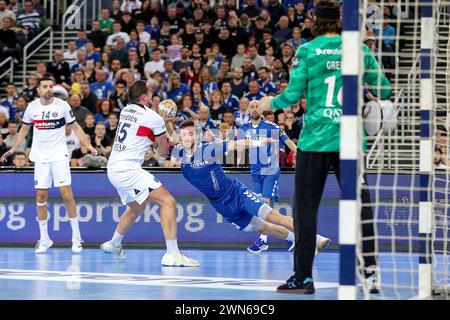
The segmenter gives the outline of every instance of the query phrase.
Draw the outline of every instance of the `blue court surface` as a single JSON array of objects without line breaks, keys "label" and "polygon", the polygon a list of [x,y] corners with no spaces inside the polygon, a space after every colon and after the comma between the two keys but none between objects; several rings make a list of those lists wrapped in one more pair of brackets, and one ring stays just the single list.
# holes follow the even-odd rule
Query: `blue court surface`
[{"label": "blue court surface", "polygon": [[[187,254],[201,262],[200,268],[179,268],[163,267],[159,264],[165,251],[157,249],[126,249],[127,256],[126,260],[118,260],[114,256],[105,254],[98,249],[85,249],[81,255],[73,255],[69,248],[51,248],[46,254],[36,255],[33,248],[6,248],[2,247],[0,254],[0,299],[13,299],[26,300],[30,299],[99,300],[121,299],[146,300],[280,300],[300,299],[323,300],[333,300],[337,298],[338,276],[338,252],[329,251],[319,254],[315,260],[314,271],[316,295],[279,294],[275,292],[276,287],[291,276],[293,263],[292,253],[279,250],[271,250],[255,255],[244,250],[185,250]],[[416,290],[408,287],[416,282],[416,270],[402,276],[384,273],[384,280],[388,283],[394,280],[398,283],[406,284],[406,289],[399,288],[382,290],[382,297],[386,299],[411,299],[417,294]],[[410,265],[410,257],[399,257],[395,259],[380,257],[381,265],[389,269],[395,266],[402,269]],[[361,291],[360,298],[364,299]],[[381,298],[374,295],[374,299]]]}]

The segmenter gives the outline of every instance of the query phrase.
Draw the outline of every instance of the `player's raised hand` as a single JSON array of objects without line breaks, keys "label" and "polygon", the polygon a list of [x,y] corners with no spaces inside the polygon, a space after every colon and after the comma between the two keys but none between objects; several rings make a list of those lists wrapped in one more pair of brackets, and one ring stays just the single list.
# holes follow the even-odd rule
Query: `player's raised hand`
[{"label": "player's raised hand", "polygon": [[11,148],[11,149],[4,153],[0,159],[0,163],[3,163],[7,161],[7,158],[15,153],[15,149]]},{"label": "player's raised hand", "polygon": [[270,104],[271,100],[275,97],[271,96],[265,96],[259,100],[259,106],[262,112],[268,110],[270,110]]}]

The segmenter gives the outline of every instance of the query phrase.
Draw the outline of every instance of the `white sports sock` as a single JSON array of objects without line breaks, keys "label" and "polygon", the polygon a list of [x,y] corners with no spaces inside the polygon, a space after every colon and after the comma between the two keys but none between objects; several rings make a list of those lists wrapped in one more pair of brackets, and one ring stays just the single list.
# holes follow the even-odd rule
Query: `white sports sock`
[{"label": "white sports sock", "polygon": [[72,230],[72,239],[77,238],[81,239],[80,231],[79,228],[79,224],[78,217],[74,217],[76,218],[69,218],[70,223]]},{"label": "white sports sock", "polygon": [[261,234],[260,237],[260,239],[267,243],[267,235],[265,235]]},{"label": "white sports sock", "polygon": [[288,236],[287,234],[286,240],[288,240],[294,242],[295,242],[295,236],[293,232],[289,231],[288,232]]},{"label": "white sports sock", "polygon": [[39,227],[40,231],[40,240],[49,239],[48,230],[48,225],[47,220],[38,220]]},{"label": "white sports sock", "polygon": [[118,247],[120,246],[122,241],[124,237],[125,236],[121,234],[116,231],[115,232],[111,240],[112,244],[116,247]]},{"label": "white sports sock", "polygon": [[177,240],[175,239],[171,240],[166,240],[167,253],[168,252],[170,254],[176,254],[180,252],[180,251],[178,247]]}]

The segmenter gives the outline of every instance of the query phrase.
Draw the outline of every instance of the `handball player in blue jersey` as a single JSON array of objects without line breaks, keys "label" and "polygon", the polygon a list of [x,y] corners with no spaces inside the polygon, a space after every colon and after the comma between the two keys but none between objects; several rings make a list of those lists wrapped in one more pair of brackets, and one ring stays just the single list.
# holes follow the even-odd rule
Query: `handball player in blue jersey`
[{"label": "handball player in blue jersey", "polygon": [[226,175],[221,167],[220,160],[225,152],[241,147],[256,146],[271,143],[270,139],[258,141],[246,140],[205,142],[200,140],[200,135],[192,119],[183,122],[180,126],[180,143],[172,150],[172,157],[181,162],[181,170],[184,177],[197,189],[206,196],[215,210],[219,213],[230,223],[238,229],[249,232],[253,231],[294,242],[293,227],[293,218],[282,215],[267,204],[260,195],[250,190],[239,181]]},{"label": "handball player in blue jersey", "polygon": [[[242,138],[258,141],[262,139],[271,138],[275,142],[255,148],[251,148],[249,153],[250,157],[250,167],[253,186],[253,191],[261,195],[265,202],[273,206],[274,202],[279,200],[280,195],[278,183],[280,172],[277,148],[281,147],[285,144],[294,152],[296,152],[296,146],[278,125],[272,122],[263,119],[258,100],[254,100],[249,103],[249,110],[251,121],[240,127],[238,136]],[[269,248],[267,235],[261,234],[257,241],[246,249],[253,253],[259,253]],[[293,250],[293,242],[287,241],[288,251]]]}]

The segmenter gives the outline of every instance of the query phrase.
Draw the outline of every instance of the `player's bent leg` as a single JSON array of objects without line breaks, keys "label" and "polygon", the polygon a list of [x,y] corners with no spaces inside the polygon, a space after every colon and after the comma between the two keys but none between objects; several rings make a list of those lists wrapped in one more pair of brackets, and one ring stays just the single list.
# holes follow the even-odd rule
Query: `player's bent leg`
[{"label": "player's bent leg", "polygon": [[258,217],[253,216],[249,223],[243,230],[247,232],[257,232],[265,235],[272,236],[279,239],[294,241],[294,233],[283,227],[267,222]]},{"label": "player's bent leg", "polygon": [[121,243],[125,235],[145,208],[146,202],[139,204],[134,201],[127,204],[128,206],[126,210],[122,215],[117,226],[114,234],[111,240],[104,243],[100,246],[101,250],[105,253],[110,254],[115,254],[118,259],[125,259],[126,255],[123,249],[122,243]]},{"label": "player's bent leg", "polygon": [[151,191],[149,196],[150,200],[154,202],[159,205],[161,214],[161,224],[163,231],[165,239],[168,240],[176,239],[177,237],[176,209],[176,200],[171,194],[165,187],[162,186],[157,189]]},{"label": "player's bent leg", "polygon": [[[266,221],[270,223],[282,226],[289,230],[293,232],[294,231],[293,220],[291,217],[289,217],[282,215],[276,210],[273,210],[266,216],[265,221]],[[331,240],[318,234],[316,236],[316,250],[315,254],[316,256],[319,252],[324,250],[328,248],[331,242]],[[293,249],[293,245],[289,249],[289,251]]]},{"label": "player's bent leg", "polygon": [[36,197],[37,217],[40,233],[40,239],[37,243],[35,249],[35,254],[40,254],[44,253],[53,245],[53,241],[49,238],[48,231],[48,217],[47,213],[48,189],[36,189]]},{"label": "player's bent leg", "polygon": [[285,216],[280,214],[277,210],[271,210],[266,216],[264,220],[270,223],[282,226],[290,231],[294,231],[293,221],[292,217]]},{"label": "player's bent leg", "polygon": [[127,204],[127,208],[120,218],[119,222],[117,226],[114,234],[111,240],[104,243],[101,246],[102,251],[106,253],[112,253],[117,254],[118,258],[126,258],[121,243],[125,235],[145,208],[146,202],[139,204],[134,201]]},{"label": "player's bent leg", "polygon": [[198,267],[199,263],[198,261],[188,257],[179,250],[177,242],[177,233],[176,210],[176,200],[165,187],[162,186],[150,192],[149,199],[159,205],[160,209],[161,224],[166,242],[167,250],[161,261],[161,265],[175,267]]},{"label": "player's bent leg", "polygon": [[[259,238],[251,245],[247,247],[247,250],[252,253],[260,253],[260,252],[268,250],[269,248],[268,238],[267,235],[261,234],[260,234]],[[263,199],[269,206],[270,204],[270,199],[266,197],[263,197]]]}]

